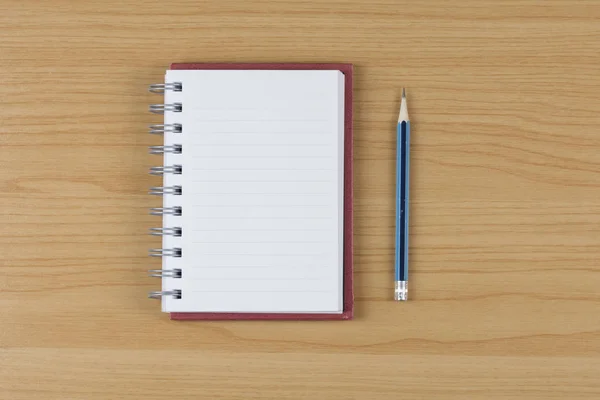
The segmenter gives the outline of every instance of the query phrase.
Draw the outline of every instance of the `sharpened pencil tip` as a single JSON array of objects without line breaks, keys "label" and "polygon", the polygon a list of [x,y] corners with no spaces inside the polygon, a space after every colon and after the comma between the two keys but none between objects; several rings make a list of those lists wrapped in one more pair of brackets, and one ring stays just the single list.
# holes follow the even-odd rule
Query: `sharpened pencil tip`
[{"label": "sharpened pencil tip", "polygon": [[407,103],[405,90],[403,87],[402,92],[402,94],[400,112],[398,120],[398,122],[404,121],[408,121],[409,120],[407,107]]}]

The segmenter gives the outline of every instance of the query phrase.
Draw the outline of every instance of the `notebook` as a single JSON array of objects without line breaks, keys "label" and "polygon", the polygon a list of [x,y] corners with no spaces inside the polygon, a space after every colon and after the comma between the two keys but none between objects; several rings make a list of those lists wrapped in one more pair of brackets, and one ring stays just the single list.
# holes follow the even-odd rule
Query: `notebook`
[{"label": "notebook", "polygon": [[150,126],[150,132],[164,135],[163,145],[150,147],[150,152],[162,157],[161,165],[151,167],[151,174],[163,177],[149,193],[163,196],[162,207],[151,209],[151,214],[162,216],[162,227],[151,229],[151,234],[162,236],[162,248],[150,249],[150,256],[162,257],[162,268],[150,271],[150,275],[161,278],[162,288],[148,295],[161,300],[162,310],[177,320],[212,319],[351,319],[353,314],[352,267],[352,66],[348,64],[174,64],[166,71],[164,83],[151,85],[150,91],[164,94],[162,102],[150,106],[150,111],[164,115],[162,123]]}]

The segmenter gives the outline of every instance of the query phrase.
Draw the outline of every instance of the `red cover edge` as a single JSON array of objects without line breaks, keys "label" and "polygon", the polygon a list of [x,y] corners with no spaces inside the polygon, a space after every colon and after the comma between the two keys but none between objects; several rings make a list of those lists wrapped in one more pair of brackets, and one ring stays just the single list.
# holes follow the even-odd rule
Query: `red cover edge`
[{"label": "red cover edge", "polygon": [[173,70],[193,70],[197,69],[220,70],[340,70],[345,76],[345,110],[344,155],[344,233],[343,312],[339,314],[323,313],[319,314],[301,313],[234,313],[182,312],[170,313],[170,319],[175,320],[351,320],[354,315],[353,266],[353,114],[353,65],[341,63],[174,63],[169,67]]}]

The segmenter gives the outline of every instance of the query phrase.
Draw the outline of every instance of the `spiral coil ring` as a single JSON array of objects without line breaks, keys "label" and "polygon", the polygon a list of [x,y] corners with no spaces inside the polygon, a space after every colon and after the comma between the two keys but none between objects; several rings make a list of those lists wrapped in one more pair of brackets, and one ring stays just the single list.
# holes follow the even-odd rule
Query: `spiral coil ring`
[{"label": "spiral coil ring", "polygon": [[154,93],[161,94],[169,90],[177,92],[181,92],[183,88],[183,87],[182,83],[178,82],[173,82],[175,83],[157,84],[153,84],[149,85],[148,90],[149,92]]},{"label": "spiral coil ring", "polygon": [[173,124],[157,124],[149,125],[149,133],[152,134],[176,133],[181,133],[182,131],[182,125],[177,123]]},{"label": "spiral coil ring", "polygon": [[181,237],[182,233],[182,228],[180,227],[174,227],[170,228],[150,228],[149,230],[149,234],[155,236],[168,236],[168,235],[176,237]]},{"label": "spiral coil ring", "polygon": [[148,297],[154,299],[159,299],[163,297],[170,296],[174,298],[175,299],[181,299],[182,297],[182,291],[178,289],[174,289],[176,290],[162,291],[155,291],[149,292]]},{"label": "spiral coil ring", "polygon": [[149,256],[154,257],[171,257],[180,258],[182,255],[182,249],[180,248],[172,248],[168,249],[160,248],[157,248],[153,249],[149,249]]},{"label": "spiral coil ring", "polygon": [[170,215],[177,216],[181,216],[182,214],[182,207],[176,206],[174,207],[164,207],[150,208],[150,215],[159,216]]},{"label": "spiral coil ring", "polygon": [[159,155],[167,153],[177,154],[181,154],[182,152],[182,145],[178,144],[174,144],[176,145],[158,146],[150,146],[149,149],[149,153],[152,154]]},{"label": "spiral coil ring", "polygon": [[160,269],[156,270],[149,270],[148,273],[149,278],[150,277],[165,278],[180,278],[182,277],[182,273],[181,269],[175,269],[169,270]]},{"label": "spiral coil ring", "polygon": [[180,103],[173,103],[171,104],[153,104],[149,106],[149,110],[151,113],[158,114],[163,114],[166,112],[182,112],[182,104]]},{"label": "spiral coil ring", "polygon": [[149,191],[149,194],[154,195],[163,195],[167,194],[176,195],[181,195],[182,193],[182,188],[183,187],[175,185],[177,186],[161,187],[151,187]]},{"label": "spiral coil ring", "polygon": [[155,166],[151,167],[149,173],[152,175],[161,176],[165,174],[169,174],[180,175],[182,174],[182,166],[180,165],[174,165],[170,166]]}]

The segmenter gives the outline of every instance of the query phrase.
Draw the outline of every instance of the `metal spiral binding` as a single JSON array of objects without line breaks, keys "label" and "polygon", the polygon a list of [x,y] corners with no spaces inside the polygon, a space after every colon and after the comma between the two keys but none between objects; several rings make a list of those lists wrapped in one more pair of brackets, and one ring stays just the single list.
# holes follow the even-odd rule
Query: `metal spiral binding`
[{"label": "metal spiral binding", "polygon": [[[183,130],[182,124],[177,123],[169,124],[155,124],[149,126],[149,134],[180,134]],[[174,102],[168,104],[153,104],[149,106],[149,111],[156,114],[163,114],[167,112],[182,112],[183,108],[182,103]],[[182,165],[174,164],[172,165],[150,167],[149,174],[159,176],[163,176],[167,174],[182,175]],[[180,92],[184,89],[181,82],[154,84],[149,86],[149,91],[153,93],[163,93],[167,91]],[[150,154],[162,155],[167,154],[182,154],[182,144],[165,145],[161,146],[151,146],[149,150]],[[178,258],[182,256],[182,249],[178,247],[171,248],[158,248],[149,250],[149,256],[156,257],[174,257]],[[182,195],[182,189],[180,185],[150,187],[149,193],[153,195]],[[149,233],[155,236],[163,236],[182,237],[182,227],[150,228]],[[182,278],[182,269],[148,270],[149,276],[163,278]],[[161,216],[167,215],[182,216],[182,206],[167,207],[151,208],[149,214]],[[182,294],[181,288],[171,290],[149,292],[148,297],[158,299],[166,296],[181,300]]]},{"label": "metal spiral binding", "polygon": [[182,131],[182,125],[180,124],[174,123],[176,124],[157,124],[149,125],[149,133],[152,134],[162,134],[170,132],[175,133],[181,133]]},{"label": "metal spiral binding", "polygon": [[149,173],[152,175],[163,176],[161,175],[168,174],[181,175],[182,173],[182,166],[180,165],[174,165],[170,166],[157,166],[151,167]]},{"label": "metal spiral binding", "polygon": [[149,149],[149,153],[152,154],[159,155],[167,153],[180,154],[182,153],[182,145],[176,144],[177,145],[157,146],[150,146]]},{"label": "metal spiral binding", "polygon": [[177,186],[161,187],[151,187],[149,191],[149,194],[154,195],[163,195],[167,194],[176,195],[181,195],[182,193],[182,188],[183,187],[175,185]]},{"label": "metal spiral binding", "polygon": [[165,236],[169,235],[177,237],[181,237],[182,233],[182,228],[180,227],[174,227],[170,228],[150,228],[149,233],[150,235],[157,236]]},{"label": "metal spiral binding", "polygon": [[155,249],[149,249],[149,256],[154,257],[174,257],[178,258],[182,256],[182,249],[180,248],[162,249],[164,248],[157,248]]},{"label": "metal spiral binding", "polygon": [[181,92],[183,87],[181,82],[175,82],[174,83],[158,84],[153,84],[149,85],[148,91],[152,93],[156,93],[161,94],[168,90],[174,91],[177,92]]},{"label": "metal spiral binding", "polygon": [[167,278],[177,278],[177,279],[182,277],[182,270],[180,269],[175,269],[169,270],[159,269],[157,270],[149,270],[148,272],[148,276],[150,277]]},{"label": "metal spiral binding", "polygon": [[174,207],[166,207],[150,208],[150,215],[159,216],[170,215],[177,216],[181,216],[182,214],[182,207],[176,206]]},{"label": "metal spiral binding", "polygon": [[182,291],[178,289],[174,289],[176,290],[162,291],[155,291],[149,292],[148,297],[149,298],[155,299],[159,299],[163,297],[170,296],[174,298],[175,299],[181,299],[182,297]]},{"label": "metal spiral binding", "polygon": [[168,111],[173,112],[182,112],[182,104],[180,103],[174,103],[170,104],[153,104],[149,106],[149,111],[152,113],[159,114],[163,114]]}]

